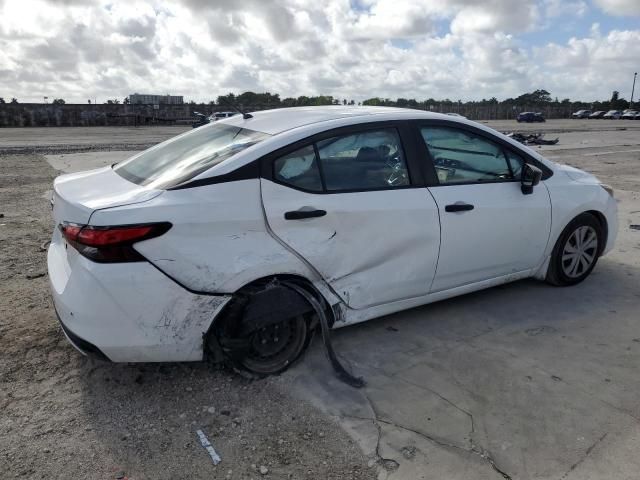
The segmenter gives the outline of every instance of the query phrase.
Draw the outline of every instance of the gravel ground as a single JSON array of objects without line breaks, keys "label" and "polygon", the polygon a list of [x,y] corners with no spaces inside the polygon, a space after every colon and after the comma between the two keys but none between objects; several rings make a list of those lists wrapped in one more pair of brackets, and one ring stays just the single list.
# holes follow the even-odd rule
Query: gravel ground
[{"label": "gravel ground", "polygon": [[[57,323],[49,296],[46,272],[46,254],[41,245],[49,239],[52,228],[46,194],[56,174],[39,155],[0,155],[0,341],[0,469],[3,478],[64,478],[195,479],[306,478],[375,479],[376,473],[355,444],[331,419],[289,395],[287,382],[281,378],[250,382],[204,363],[125,365],[104,363],[83,357],[68,344]],[[202,428],[223,460],[216,468],[195,435]]]}]

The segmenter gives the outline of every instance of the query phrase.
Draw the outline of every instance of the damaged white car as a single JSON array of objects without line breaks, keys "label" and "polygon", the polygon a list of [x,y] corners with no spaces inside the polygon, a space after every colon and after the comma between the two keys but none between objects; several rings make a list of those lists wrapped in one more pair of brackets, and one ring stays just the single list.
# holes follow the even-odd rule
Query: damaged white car
[{"label": "damaged white car", "polygon": [[485,126],[457,117],[412,110],[375,107],[317,107],[273,110],[234,116],[177,136],[114,166],[58,177],[54,182],[53,211],[56,226],[48,253],[48,268],[55,308],[67,337],[80,350],[117,362],[195,361],[208,357],[229,360],[252,373],[269,374],[282,371],[303,352],[315,327],[336,328],[526,277],[534,277],[556,285],[572,285],[586,279],[600,256],[612,249],[617,231],[616,205],[612,189],[585,172],[551,162],[529,148]]}]

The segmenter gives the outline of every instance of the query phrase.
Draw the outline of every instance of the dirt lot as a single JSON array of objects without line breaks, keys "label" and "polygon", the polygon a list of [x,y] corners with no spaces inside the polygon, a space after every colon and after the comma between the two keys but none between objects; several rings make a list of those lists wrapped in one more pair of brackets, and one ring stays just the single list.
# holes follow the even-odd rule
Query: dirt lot
[{"label": "dirt lot", "polygon": [[[499,130],[544,130],[560,144],[542,149],[549,158],[587,169],[615,187],[621,215],[617,249],[601,260],[592,276],[580,286],[563,289],[532,281],[519,282],[394,315],[335,332],[336,348],[357,374],[365,376],[367,387],[356,392],[335,380],[317,344],[287,375],[252,383],[202,364],[128,366],[97,363],[80,356],[65,340],[58,327],[49,301],[43,244],[50,236],[49,206],[44,196],[56,172],[40,153],[50,153],[49,161],[66,169],[112,162],[113,158],[184,130],[177,128],[13,129],[0,131],[0,225],[0,464],[5,477],[42,478],[155,478],[262,478],[260,466],[268,468],[267,478],[326,478],[569,479],[636,478],[640,468],[639,379],[640,351],[640,231],[629,227],[640,224],[640,121],[550,121],[542,125],[519,125],[514,122],[491,122]],[[194,435],[202,427],[224,460],[215,468]],[[67,155],[66,151],[113,150],[99,155]],[[6,155],[35,149],[39,154]]]},{"label": "dirt lot", "polygon": [[[46,254],[41,246],[51,237],[50,207],[44,196],[57,173],[38,155],[0,155],[0,362],[0,469],[3,478],[32,478],[107,479],[111,478],[150,479],[348,478],[375,479],[374,470],[350,437],[338,427],[335,421],[290,395],[282,378],[250,383],[230,373],[202,364],[145,365],[117,365],[93,361],[82,356],[67,343],[58,325],[49,296],[46,272]],[[205,432],[222,458],[222,463],[215,468],[195,435],[198,428]]]}]

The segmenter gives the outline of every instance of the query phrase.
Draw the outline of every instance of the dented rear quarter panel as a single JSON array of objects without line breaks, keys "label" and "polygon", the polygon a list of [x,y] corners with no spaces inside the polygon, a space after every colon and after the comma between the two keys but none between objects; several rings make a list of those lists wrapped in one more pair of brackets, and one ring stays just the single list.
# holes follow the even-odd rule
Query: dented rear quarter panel
[{"label": "dented rear quarter panel", "polygon": [[266,226],[261,204],[259,179],[244,180],[166,192],[146,203],[96,211],[91,219],[91,225],[102,225],[169,221],[173,227],[160,237],[137,243],[134,247],[149,261],[172,278],[193,291],[212,293],[232,293],[256,279],[277,274],[289,274],[301,276],[313,282],[318,280],[304,262],[271,236]]}]

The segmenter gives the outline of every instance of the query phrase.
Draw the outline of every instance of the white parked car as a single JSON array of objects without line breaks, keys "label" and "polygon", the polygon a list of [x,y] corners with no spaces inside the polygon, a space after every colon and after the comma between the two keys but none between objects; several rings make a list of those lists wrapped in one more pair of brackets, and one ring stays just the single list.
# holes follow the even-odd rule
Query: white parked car
[{"label": "white parked car", "polygon": [[302,353],[318,320],[309,303],[321,304],[334,328],[532,276],[558,286],[582,282],[616,241],[617,221],[613,191],[588,173],[549,161],[535,151],[483,125],[448,115],[392,108],[337,106],[281,109],[231,117],[179,135],[114,166],[57,177],[54,183],[53,214],[56,226],[48,253],[49,276],[56,311],[68,338],[77,348],[117,362],[197,361],[208,355],[227,357],[249,371],[266,374],[282,371]]}]

